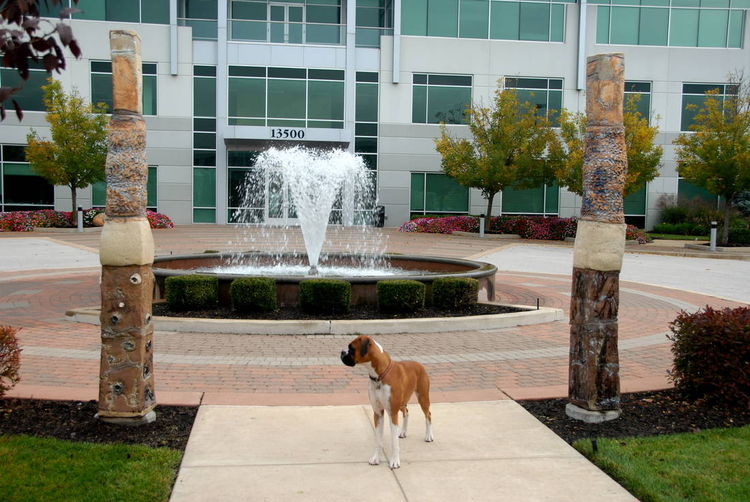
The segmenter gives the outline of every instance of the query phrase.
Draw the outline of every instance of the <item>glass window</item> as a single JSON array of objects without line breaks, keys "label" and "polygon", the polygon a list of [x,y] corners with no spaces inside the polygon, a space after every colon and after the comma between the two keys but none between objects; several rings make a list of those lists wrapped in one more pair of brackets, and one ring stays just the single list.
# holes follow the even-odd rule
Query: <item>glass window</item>
[{"label": "glass window", "polygon": [[650,122],[651,82],[644,82],[626,81],[624,86],[625,92],[625,98],[626,104],[633,96],[638,96],[636,107],[637,110],[643,118]]},{"label": "glass window", "polygon": [[645,184],[640,189],[625,197],[623,201],[624,213],[627,216],[642,216],[646,214],[646,185]]},{"label": "glass window", "polygon": [[488,38],[488,19],[489,9],[488,0],[461,0],[460,5],[460,15],[459,36],[462,38],[477,38],[484,39]]},{"label": "glass window", "polygon": [[218,11],[217,0],[184,0],[179,2],[178,1],[179,9],[178,7],[179,17],[199,19],[217,19],[218,15]]},{"label": "glass window", "polygon": [[548,4],[537,3],[521,2],[520,9],[520,40],[545,41],[549,41],[549,36],[550,8]]},{"label": "glass window", "polygon": [[356,83],[356,104],[355,121],[377,122],[378,114],[378,84]]},{"label": "glass window", "polygon": [[228,88],[228,117],[249,117],[264,118],[266,115],[265,79],[249,78],[234,78],[230,77]]},{"label": "glass window", "polygon": [[428,0],[410,0],[402,3],[402,33],[405,35],[410,35],[423,36],[427,35],[427,10]]},{"label": "glass window", "polygon": [[643,45],[667,46],[669,19],[669,10],[661,8],[640,8],[639,38],[639,43]]},{"label": "glass window", "polygon": [[444,174],[432,173],[411,173],[411,182],[410,207],[412,212],[431,213],[447,212],[452,213],[468,213],[468,188],[459,185],[451,178]]},{"label": "glass window", "polygon": [[728,10],[710,9],[701,9],[699,19],[698,46],[703,47],[727,47]]},{"label": "glass window", "polygon": [[209,77],[194,77],[193,81],[194,85],[193,94],[193,99],[194,103],[193,112],[194,116],[207,116],[212,117],[216,115],[216,79]]},{"label": "glass window", "polygon": [[309,81],[308,86],[308,119],[344,120],[344,83],[341,81]]},{"label": "glass window", "polygon": [[719,201],[717,196],[709,192],[704,188],[693,184],[683,179],[678,179],[678,200],[681,202],[689,202],[698,199],[713,205]]},{"label": "glass window", "polygon": [[[4,202],[4,206],[0,206],[0,211],[28,210],[54,207],[54,187],[43,178],[34,174],[27,162],[8,162],[6,154],[2,167],[2,179],[0,185],[2,196],[0,201]],[[6,145],[3,150],[8,150]]]},{"label": "glass window", "polygon": [[427,12],[427,36],[453,37],[457,37],[458,33],[458,0],[429,0]]},{"label": "glass window", "polygon": [[140,21],[140,0],[105,0],[106,8],[106,20],[111,21],[136,22]]},{"label": "glass window", "polygon": [[290,80],[268,79],[268,117],[279,118],[289,118],[304,119],[306,111],[306,95],[305,88],[307,83],[303,80]]},{"label": "glass window", "polygon": [[[106,113],[111,113],[113,104],[112,95],[112,75],[110,62],[96,61],[91,61],[91,99],[92,103],[104,103],[106,106]],[[156,64],[150,63],[143,63],[142,68],[142,106],[144,115],[157,115],[157,85]]]},{"label": "glass window", "polygon": [[425,173],[411,173],[410,209],[412,211],[424,211],[425,177]]},{"label": "glass window", "polygon": [[545,198],[545,186],[541,186],[529,189],[522,189],[506,188],[502,193],[502,213],[508,213],[537,214],[544,214]]},{"label": "glass window", "polygon": [[141,19],[143,23],[169,24],[170,22],[169,0],[141,0]]},{"label": "glass window", "polygon": [[193,168],[193,203],[194,207],[216,207],[215,175],[216,170],[211,168]]},{"label": "glass window", "polygon": [[716,90],[719,92],[714,97],[723,103],[724,99],[728,96],[736,95],[736,87],[723,84],[683,84],[681,131],[687,131],[691,130],[691,126],[695,124],[695,117],[704,106],[706,98],[705,92],[712,90]]},{"label": "glass window", "polygon": [[532,78],[505,77],[505,87],[515,89],[518,101],[521,103],[529,103],[535,107],[538,115],[545,116],[551,120],[553,125],[557,125],[558,116],[559,112],[562,108],[562,79]]},{"label": "glass window", "polygon": [[[157,191],[158,187],[157,176],[157,166],[148,166],[147,185],[147,204],[146,208],[153,211],[157,211]],[[92,187],[92,207],[104,207],[106,204],[106,181],[100,181],[91,185]]]},{"label": "glass window", "polygon": [[0,85],[8,87],[24,86],[21,90],[10,97],[4,104],[5,110],[13,110],[12,100],[16,101],[24,111],[45,111],[43,100],[44,91],[40,88],[47,84],[49,76],[44,70],[30,69],[29,74],[29,78],[24,82],[19,75],[17,70],[12,68],[2,68],[0,71]]},{"label": "glass window", "polygon": [[[434,75],[414,74],[412,113],[412,122],[417,123],[439,123],[458,124],[466,122],[466,111],[471,105],[471,76],[441,75]],[[419,82],[427,82],[426,85],[416,84]]]},{"label": "glass window", "polygon": [[519,30],[520,2],[506,2],[492,1],[491,26],[490,35],[492,39],[501,39],[516,40],[520,39]]},{"label": "glass window", "polygon": [[611,31],[611,36],[610,43],[617,44],[638,44],[639,16],[640,9],[636,7],[622,7],[612,6]]}]

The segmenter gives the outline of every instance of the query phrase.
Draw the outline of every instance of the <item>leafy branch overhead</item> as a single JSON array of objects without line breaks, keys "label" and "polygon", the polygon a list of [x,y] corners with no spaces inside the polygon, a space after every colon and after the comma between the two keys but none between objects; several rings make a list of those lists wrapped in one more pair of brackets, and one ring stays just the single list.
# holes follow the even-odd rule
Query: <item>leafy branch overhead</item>
[{"label": "leafy branch overhead", "polygon": [[[0,87],[0,121],[6,118],[6,102],[10,99],[18,119],[22,121],[23,113],[20,105],[11,97],[23,88],[23,84],[29,77],[30,67],[35,66],[42,66],[49,75],[53,72],[61,73],[66,67],[66,63],[63,48],[68,48],[74,57],[80,58],[82,54],[70,26],[62,21],[74,12],[80,12],[75,8],[62,8],[59,13],[61,21],[55,23],[48,19],[41,19],[39,7],[42,1],[48,6],[61,5],[65,0],[0,0],[0,21],[4,23],[0,27],[0,49],[3,53],[2,60],[4,67],[16,69],[22,81],[21,85],[15,87],[7,86]],[[79,0],[72,0],[77,4]]]}]

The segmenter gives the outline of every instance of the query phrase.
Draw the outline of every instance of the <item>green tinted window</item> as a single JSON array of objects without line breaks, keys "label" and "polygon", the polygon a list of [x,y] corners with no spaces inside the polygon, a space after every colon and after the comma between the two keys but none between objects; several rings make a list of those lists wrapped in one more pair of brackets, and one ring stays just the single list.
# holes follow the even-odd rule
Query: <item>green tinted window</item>
[{"label": "green tinted window", "polygon": [[154,75],[143,75],[142,80],[142,99],[143,115],[157,115],[157,77]]},{"label": "green tinted window", "polygon": [[551,4],[550,38],[550,41],[560,42],[564,41],[565,15],[565,5],[561,4]]},{"label": "green tinted window", "polygon": [[193,138],[193,147],[203,149],[215,149],[216,145],[216,134],[212,133],[194,133]]},{"label": "green tinted window", "polygon": [[545,214],[559,214],[559,189],[558,184],[554,183],[546,186],[546,193]]},{"label": "green tinted window", "polygon": [[193,110],[194,116],[205,116],[212,117],[216,115],[216,78],[196,77],[193,80],[194,85],[193,96],[194,105]]},{"label": "green tinted window", "polygon": [[73,15],[74,17],[79,19],[100,20],[106,20],[106,2],[99,0],[79,0],[76,7],[82,11]]},{"label": "green tinted window", "polygon": [[683,179],[678,179],[678,199],[685,202],[694,200],[695,198],[714,204],[717,202],[717,196],[712,194],[703,188],[693,184]]},{"label": "green tinted window", "polygon": [[420,85],[414,85],[413,88],[412,115],[412,122],[417,123],[427,123],[427,116],[426,112],[427,108],[427,87]]},{"label": "green tinted window", "polygon": [[425,173],[411,173],[410,209],[412,211],[424,211],[424,192]]},{"label": "green tinted window", "polygon": [[45,111],[43,100],[44,91],[40,88],[46,84],[49,77],[45,71],[30,70],[28,79],[24,84],[16,69],[8,68],[4,68],[0,70],[0,85],[10,87],[17,87],[23,85],[23,88],[4,103],[6,110],[13,110],[12,100],[16,101],[24,111]]},{"label": "green tinted window", "polygon": [[633,7],[622,7],[614,6],[612,10],[610,43],[617,44],[638,44],[639,8]]},{"label": "green tinted window", "polygon": [[426,173],[425,207],[425,211],[430,212],[468,212],[468,188],[462,186],[458,184],[451,178],[443,174],[436,174]]},{"label": "green tinted window", "polygon": [[356,83],[356,104],[355,121],[377,122],[378,114],[378,85],[374,84]]},{"label": "green tinted window", "polygon": [[215,178],[216,170],[212,168],[193,168],[193,203],[194,207],[215,207],[216,203]]},{"label": "green tinted window", "polygon": [[340,81],[309,81],[308,86],[308,119],[317,119],[343,120],[344,116],[344,83]]},{"label": "green tinted window", "polygon": [[520,2],[520,40],[543,41],[549,41],[549,35],[550,8],[548,4]]},{"label": "green tinted window", "polygon": [[492,1],[490,36],[493,39],[500,39],[519,40],[519,23],[520,3],[516,2],[508,2]]},{"label": "green tinted window", "polygon": [[727,42],[728,10],[713,10],[701,9],[699,17],[698,46],[703,47],[727,47]]},{"label": "green tinted window", "polygon": [[[92,71],[91,76],[91,103],[104,103],[106,106],[106,113],[111,113],[113,105],[112,90],[112,81],[111,64],[106,64],[110,62],[100,62],[92,61],[91,64]],[[157,115],[157,77],[155,74],[155,64],[144,63],[142,69],[142,106],[144,115]],[[110,71],[104,73],[105,69]]]},{"label": "green tinted window", "polygon": [[284,80],[268,79],[268,117],[281,118],[295,118],[304,119],[306,110],[306,82],[303,80]]},{"label": "green tinted window", "polygon": [[429,0],[427,16],[427,36],[454,37],[458,36],[458,0]]},{"label": "green tinted window", "polygon": [[402,33],[405,35],[412,35],[423,36],[427,35],[427,8],[428,0],[410,0],[402,3]]},{"label": "green tinted window", "polygon": [[460,17],[459,36],[462,38],[477,38],[484,39],[488,38],[488,17],[489,9],[488,0],[461,0],[460,7]]},{"label": "green tinted window", "polygon": [[502,193],[502,213],[517,213],[540,214],[544,213],[544,196],[545,190],[544,185],[529,189],[520,189],[506,188]]},{"label": "green tinted window", "polygon": [[141,5],[141,17],[143,23],[170,24],[169,0],[142,0]]},{"label": "green tinted window", "polygon": [[598,6],[596,10],[597,22],[597,33],[596,42],[599,44],[608,44],[610,37],[609,29],[610,13],[610,7],[606,6]]},{"label": "green tinted window", "polygon": [[99,206],[106,206],[106,184],[103,180],[92,184],[92,206],[96,207]]},{"label": "green tinted window", "polygon": [[666,46],[668,41],[667,39],[669,22],[669,10],[656,8],[641,8],[640,13],[639,40],[640,45],[649,45]]},{"label": "green tinted window", "polygon": [[184,0],[184,6],[182,2],[178,2],[180,9],[180,17],[199,19],[217,19],[218,13],[217,0]]},{"label": "green tinted window", "polygon": [[428,86],[427,115],[427,121],[430,123],[437,123],[444,122],[448,124],[459,124],[465,122],[465,111],[471,104],[471,88],[442,86]]},{"label": "green tinted window", "polygon": [[266,117],[265,79],[229,78],[228,91],[228,115],[231,117]]},{"label": "green tinted window", "polygon": [[627,105],[632,99],[636,104],[636,110],[640,113],[641,117],[647,119],[645,120],[650,121],[650,83],[646,82],[633,82],[625,81],[625,101]]},{"label": "green tinted window", "polygon": [[231,19],[250,20],[267,20],[267,14],[268,6],[266,2],[257,2],[233,1],[231,5]]},{"label": "green tinted window", "polygon": [[624,214],[630,216],[640,216],[646,214],[646,185],[645,185],[635,192],[625,197],[623,201],[624,207]]},{"label": "green tinted window", "polygon": [[140,0],[106,0],[106,20],[111,21],[136,22],[140,21]]},{"label": "green tinted window", "polygon": [[193,209],[193,223],[216,223],[216,209]]},{"label": "green tinted window", "polygon": [[535,108],[537,113],[541,116],[545,116],[551,120],[553,125],[557,125],[560,110],[562,109],[562,79],[528,78],[522,78],[509,77],[505,79],[505,88],[515,89],[517,98],[520,103],[528,103]]},{"label": "green tinted window", "polygon": [[147,189],[147,207],[155,211],[157,208],[157,203],[158,199],[157,194],[157,188],[158,184],[157,179],[157,166],[148,166]]}]

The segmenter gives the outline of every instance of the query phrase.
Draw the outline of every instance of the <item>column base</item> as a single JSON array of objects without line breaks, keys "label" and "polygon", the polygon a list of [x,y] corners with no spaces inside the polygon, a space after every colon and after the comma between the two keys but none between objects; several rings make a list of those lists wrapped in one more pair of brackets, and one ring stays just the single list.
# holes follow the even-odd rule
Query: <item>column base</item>
[{"label": "column base", "polygon": [[615,410],[595,411],[587,410],[571,403],[567,403],[565,409],[566,415],[571,418],[582,421],[586,423],[600,423],[616,419],[620,417],[622,412],[620,409]]},{"label": "column base", "polygon": [[133,426],[145,425],[154,422],[156,419],[156,412],[153,409],[144,415],[131,417],[113,416],[104,416],[98,413],[94,416],[103,422],[120,425]]}]

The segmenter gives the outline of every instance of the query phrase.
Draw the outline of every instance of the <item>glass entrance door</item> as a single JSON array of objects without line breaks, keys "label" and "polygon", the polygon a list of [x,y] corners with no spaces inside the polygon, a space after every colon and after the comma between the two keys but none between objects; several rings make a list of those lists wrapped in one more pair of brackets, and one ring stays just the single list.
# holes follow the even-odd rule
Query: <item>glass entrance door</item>
[{"label": "glass entrance door", "polygon": [[273,43],[286,43],[299,44],[303,43],[304,37],[304,5],[287,3],[269,3],[269,40]]},{"label": "glass entrance door", "polygon": [[273,173],[267,176],[266,195],[266,203],[267,205],[266,212],[267,217],[265,221],[269,224],[282,225],[295,225],[299,224],[297,218],[296,209],[286,184],[278,173]]}]

